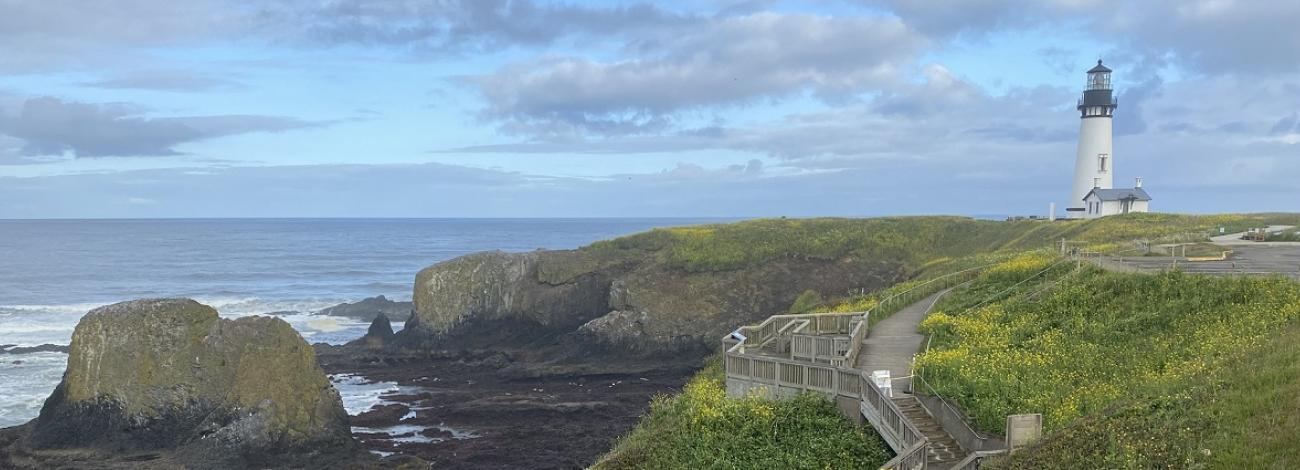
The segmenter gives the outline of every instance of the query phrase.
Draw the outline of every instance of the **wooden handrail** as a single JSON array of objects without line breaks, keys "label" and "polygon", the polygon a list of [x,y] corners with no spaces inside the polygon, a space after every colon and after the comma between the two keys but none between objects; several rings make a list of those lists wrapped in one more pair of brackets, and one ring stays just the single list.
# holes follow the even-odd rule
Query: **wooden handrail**
[{"label": "wooden handrail", "polygon": [[[890,296],[881,301],[876,308],[857,312],[829,312],[798,314],[783,314],[773,315],[756,325],[739,327],[737,331],[747,335],[747,339],[741,343],[760,346],[769,341],[776,338],[776,333],[785,328],[788,322],[803,319],[815,320],[828,317],[860,317],[863,322],[869,321],[871,312],[882,306],[902,300],[904,295],[915,295],[920,289],[931,287],[934,282],[949,282],[958,276],[975,274],[984,269],[994,264],[990,264],[966,269],[930,279],[907,290]],[[952,284],[945,284],[944,287],[948,287]],[[768,330],[772,334],[764,334]]]},{"label": "wooden handrail", "polygon": [[923,470],[928,468],[928,440],[918,443],[906,449],[902,452],[898,452],[894,458],[881,465],[881,470]]},{"label": "wooden handrail", "polygon": [[[752,386],[768,387],[768,391],[777,396],[784,396],[790,393],[812,391],[835,397],[845,397],[857,400],[859,410],[884,438],[897,455],[884,468],[925,469],[929,441],[902,411],[900,407],[873,382],[867,372],[853,367],[861,350],[861,345],[869,331],[873,312],[883,312],[901,302],[913,302],[918,298],[952,287],[973,277],[992,264],[967,269],[930,279],[884,299],[874,308],[861,312],[845,312],[773,315],[757,325],[741,327],[737,330],[743,337],[725,336],[724,370],[728,381],[739,380]],[[789,357],[747,353],[748,346],[761,348],[773,341],[789,337]],[[850,343],[841,356],[835,346],[836,337],[820,335],[846,333]]]},{"label": "wooden handrail", "polygon": [[983,451],[977,451],[969,453],[965,458],[959,461],[950,468],[950,470],[977,470],[982,460],[989,457],[1004,454],[1008,451],[1004,450]]}]

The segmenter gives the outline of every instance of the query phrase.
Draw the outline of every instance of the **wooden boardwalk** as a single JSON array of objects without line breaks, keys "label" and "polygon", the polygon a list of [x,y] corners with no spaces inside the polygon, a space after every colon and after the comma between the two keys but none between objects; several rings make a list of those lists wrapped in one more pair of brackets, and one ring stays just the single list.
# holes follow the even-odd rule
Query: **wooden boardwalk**
[{"label": "wooden boardwalk", "polygon": [[[727,395],[736,397],[754,394],[771,398],[782,398],[805,392],[822,393],[834,400],[846,416],[870,423],[897,455],[881,468],[919,470],[974,469],[988,449],[963,449],[917,397],[911,394],[910,376],[914,358],[927,338],[916,330],[941,296],[978,275],[984,266],[938,277],[882,300],[879,308],[864,312],[774,315],[760,324],[741,327],[724,339]],[[891,378],[890,388],[878,387],[870,375],[876,370],[889,370]],[[869,324],[872,313],[895,312],[874,324]]]},{"label": "wooden boardwalk", "polygon": [[877,370],[889,370],[892,377],[896,377],[893,386],[895,390],[910,390],[910,373],[913,356],[918,353],[926,337],[917,331],[918,326],[941,296],[949,291],[945,290],[929,296],[906,307],[871,327],[866,338],[862,343],[862,349],[853,367],[870,373]]},{"label": "wooden boardwalk", "polygon": [[878,370],[889,370],[892,382],[894,401],[904,412],[905,416],[931,441],[927,451],[928,469],[946,469],[967,454],[950,435],[928,413],[910,392],[910,374],[914,355],[919,352],[927,337],[916,330],[941,297],[951,290],[946,289],[909,305],[873,326],[862,343],[862,349],[853,367],[869,374]]}]

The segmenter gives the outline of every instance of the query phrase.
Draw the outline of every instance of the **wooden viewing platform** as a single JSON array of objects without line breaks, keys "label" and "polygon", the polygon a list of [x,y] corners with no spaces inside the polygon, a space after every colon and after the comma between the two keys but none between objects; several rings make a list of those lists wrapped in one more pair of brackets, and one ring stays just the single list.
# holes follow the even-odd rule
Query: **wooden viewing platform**
[{"label": "wooden viewing platform", "polygon": [[[806,392],[820,393],[834,401],[842,414],[858,422],[869,422],[897,455],[881,467],[888,469],[940,469],[975,470],[983,458],[1005,452],[1007,442],[1018,448],[1041,434],[1041,415],[1008,416],[1008,440],[982,435],[969,425],[964,414],[942,397],[912,394],[913,387],[933,391],[923,379],[913,383],[912,364],[926,337],[916,330],[938,299],[956,286],[975,279],[985,266],[938,277],[881,301],[880,305],[866,312],[775,315],[757,325],[743,326],[724,339],[727,395],[737,397],[749,394],[778,399]],[[1068,244],[1062,242],[1062,254],[1077,263],[1087,262],[1105,269],[1132,272],[1153,272],[1176,268],[1192,274],[1221,275],[1278,274],[1300,278],[1300,243],[1253,244],[1249,242],[1232,243],[1232,258],[1190,261],[1185,257],[1146,257],[1082,250],[1064,251]],[[889,387],[879,386],[871,375],[876,371],[889,371]],[[889,312],[894,314],[872,323]]]},{"label": "wooden viewing platform", "polygon": [[[933,279],[885,299],[875,308],[866,312],[775,315],[757,325],[742,327],[724,339],[727,393],[733,397],[755,394],[771,398],[782,398],[805,392],[821,393],[835,401],[841,413],[858,422],[866,421],[874,427],[897,455],[882,468],[897,469],[975,469],[980,458],[999,452],[986,449],[964,449],[936,418],[937,414],[911,393],[910,373],[913,359],[925,339],[916,328],[940,297],[957,285],[973,280],[983,268],[973,268]],[[892,382],[888,388],[878,386],[872,377],[872,371],[888,370]],[[873,325],[872,312],[886,312],[895,308],[897,312]]]}]

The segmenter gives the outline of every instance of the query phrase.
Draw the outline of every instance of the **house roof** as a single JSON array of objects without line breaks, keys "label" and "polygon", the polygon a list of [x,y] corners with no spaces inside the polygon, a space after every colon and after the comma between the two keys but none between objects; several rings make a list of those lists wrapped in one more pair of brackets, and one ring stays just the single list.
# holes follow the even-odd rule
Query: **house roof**
[{"label": "house roof", "polygon": [[1098,59],[1097,65],[1093,68],[1087,71],[1087,73],[1112,72],[1112,70],[1102,65],[1102,61]]},{"label": "house roof", "polygon": [[1094,188],[1082,199],[1087,200],[1095,194],[1101,201],[1115,201],[1129,199],[1143,201],[1149,201],[1152,199],[1146,191],[1142,188],[1118,188],[1110,189]]}]

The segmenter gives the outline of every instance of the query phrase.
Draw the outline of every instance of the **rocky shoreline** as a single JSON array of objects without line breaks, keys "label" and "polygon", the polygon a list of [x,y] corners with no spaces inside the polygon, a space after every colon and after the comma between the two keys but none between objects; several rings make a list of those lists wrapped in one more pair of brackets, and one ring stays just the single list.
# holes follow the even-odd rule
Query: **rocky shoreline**
[{"label": "rocky shoreline", "polygon": [[[139,301],[109,306],[149,317],[106,337],[101,322],[120,317],[93,310],[77,327],[64,380],[35,421],[0,431],[0,467],[199,468],[263,467],[268,468],[575,468],[590,465],[638,422],[655,395],[676,392],[716,349],[717,339],[734,326],[786,310],[797,296],[811,289],[827,293],[890,285],[908,275],[903,263],[847,257],[836,259],[784,257],[740,269],[684,271],[651,252],[595,245],[578,250],[472,254],[430,266],[417,274],[410,304],[378,296],[325,309],[316,314],[372,320],[366,336],[344,345],[307,344],[282,319],[271,317],[218,318],[214,310],[188,300]],[[379,397],[379,404],[349,417],[324,375],[397,384],[397,391]],[[266,356],[241,356],[242,344],[259,344]],[[325,406],[311,411],[301,407],[304,401]],[[277,431],[286,419],[298,427]],[[118,375],[147,379],[119,381]],[[114,374],[99,373],[105,364]],[[405,322],[395,333],[393,322]]]},{"label": "rocky shoreline", "polygon": [[[178,468],[231,468],[248,465],[279,468],[399,468],[579,468],[592,463],[635,425],[654,395],[675,392],[700,366],[706,351],[694,350],[668,355],[634,355],[618,349],[595,345],[571,334],[530,335],[520,348],[510,345],[518,336],[455,335],[441,338],[438,348],[429,348],[423,338],[395,333],[387,311],[376,308],[393,302],[378,297],[340,306],[348,316],[374,318],[366,336],[345,345],[313,344],[315,363],[328,375],[344,374],[400,385],[401,391],[383,396],[382,403],[354,416],[341,416],[352,439],[335,442],[276,447],[260,446],[250,453],[234,448],[196,450],[194,432],[206,436],[221,429],[220,422],[237,422],[238,411],[202,404],[193,409],[169,407],[147,419],[123,417],[124,402],[140,401],[139,393],[117,390],[127,397],[67,409],[66,383],[59,386],[38,418],[22,426],[0,429],[0,468]],[[103,308],[114,311],[148,311],[151,317],[129,321],[130,327],[118,327],[112,344],[120,350],[111,369],[123,374],[152,366],[126,359],[173,349],[194,351],[192,342],[158,344],[144,338],[202,330],[205,337],[215,334],[203,324],[252,325],[254,330],[283,329],[283,322],[271,316],[217,319],[216,312],[189,300],[142,300]],[[0,354],[70,352],[69,372],[78,367],[76,357],[85,355],[94,319],[107,317],[99,309],[84,317],[72,346],[48,345],[33,347],[0,346]],[[193,387],[195,377],[186,376],[212,365],[193,363],[167,366],[180,372],[167,387]],[[103,430],[140,425],[129,440]],[[247,360],[272,367],[278,360],[264,357]],[[93,377],[97,387],[113,381],[108,377]],[[184,320],[159,311],[175,310]],[[267,382],[286,382],[288,378],[278,377]],[[270,459],[270,452],[289,459]],[[474,319],[468,325],[486,328]]]},{"label": "rocky shoreline", "polygon": [[370,380],[398,383],[403,391],[385,396],[384,403],[349,419],[354,436],[366,449],[382,455],[393,453],[417,457],[431,463],[433,468],[482,469],[579,468],[589,465],[610,448],[614,439],[630,431],[656,394],[675,392],[699,366],[699,357],[630,359],[616,359],[595,363],[572,359],[539,357],[536,351],[466,349],[420,352],[372,352],[360,341],[347,346],[316,345],[319,362],[328,373],[358,374]]}]

